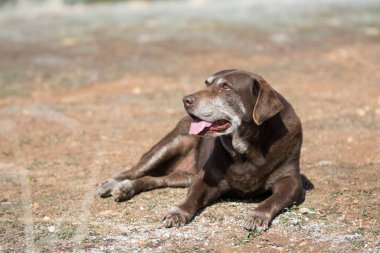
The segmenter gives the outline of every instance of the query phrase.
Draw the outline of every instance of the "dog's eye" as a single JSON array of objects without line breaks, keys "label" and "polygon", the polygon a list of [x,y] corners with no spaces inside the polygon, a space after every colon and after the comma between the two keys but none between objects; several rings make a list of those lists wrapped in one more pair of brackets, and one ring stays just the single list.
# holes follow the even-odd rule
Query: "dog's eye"
[{"label": "dog's eye", "polygon": [[226,90],[230,90],[230,88],[227,83],[222,83],[221,85],[221,89]]}]

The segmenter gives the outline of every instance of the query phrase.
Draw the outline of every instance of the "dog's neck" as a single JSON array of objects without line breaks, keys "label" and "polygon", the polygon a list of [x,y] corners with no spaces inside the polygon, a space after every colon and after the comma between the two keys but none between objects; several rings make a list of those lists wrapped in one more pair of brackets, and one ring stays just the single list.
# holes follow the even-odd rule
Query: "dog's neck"
[{"label": "dog's neck", "polygon": [[258,126],[252,127],[252,125],[246,124],[242,124],[241,126],[229,135],[221,136],[222,143],[225,148],[230,154],[234,159],[238,159],[242,157],[246,157],[258,166],[262,166],[265,162],[265,158],[264,158],[259,145],[259,141],[260,135],[259,128]]}]

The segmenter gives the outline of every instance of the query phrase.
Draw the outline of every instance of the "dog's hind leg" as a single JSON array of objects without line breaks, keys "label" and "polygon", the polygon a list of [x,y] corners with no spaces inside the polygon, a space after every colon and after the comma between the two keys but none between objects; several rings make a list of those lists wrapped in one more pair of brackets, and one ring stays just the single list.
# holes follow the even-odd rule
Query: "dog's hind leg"
[{"label": "dog's hind leg", "polygon": [[131,180],[127,179],[118,183],[111,193],[115,201],[120,202],[125,201],[142,192],[151,190],[159,188],[163,188],[167,187],[178,188],[188,187],[191,183],[192,179],[192,175],[188,175],[183,173],[178,172],[174,172],[166,176],[158,177],[145,176],[135,180]]}]

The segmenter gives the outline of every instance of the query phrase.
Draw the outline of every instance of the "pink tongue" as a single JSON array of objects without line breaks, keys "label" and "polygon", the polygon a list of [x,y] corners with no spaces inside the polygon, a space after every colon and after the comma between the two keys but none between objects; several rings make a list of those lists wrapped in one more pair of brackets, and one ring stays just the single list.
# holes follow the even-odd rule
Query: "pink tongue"
[{"label": "pink tongue", "polygon": [[193,120],[190,127],[189,134],[191,134],[196,135],[203,131],[206,127],[209,127],[213,124],[208,122],[200,120]]}]

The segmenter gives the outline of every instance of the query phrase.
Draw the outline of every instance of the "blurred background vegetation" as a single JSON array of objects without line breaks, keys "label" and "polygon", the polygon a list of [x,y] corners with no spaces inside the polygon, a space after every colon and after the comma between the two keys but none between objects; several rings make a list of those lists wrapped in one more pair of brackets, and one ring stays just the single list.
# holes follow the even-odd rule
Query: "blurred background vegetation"
[{"label": "blurred background vegetation", "polygon": [[49,4],[67,4],[86,3],[106,2],[116,2],[129,1],[127,0],[0,0],[0,6],[13,6],[26,5],[26,4],[30,5]]}]

